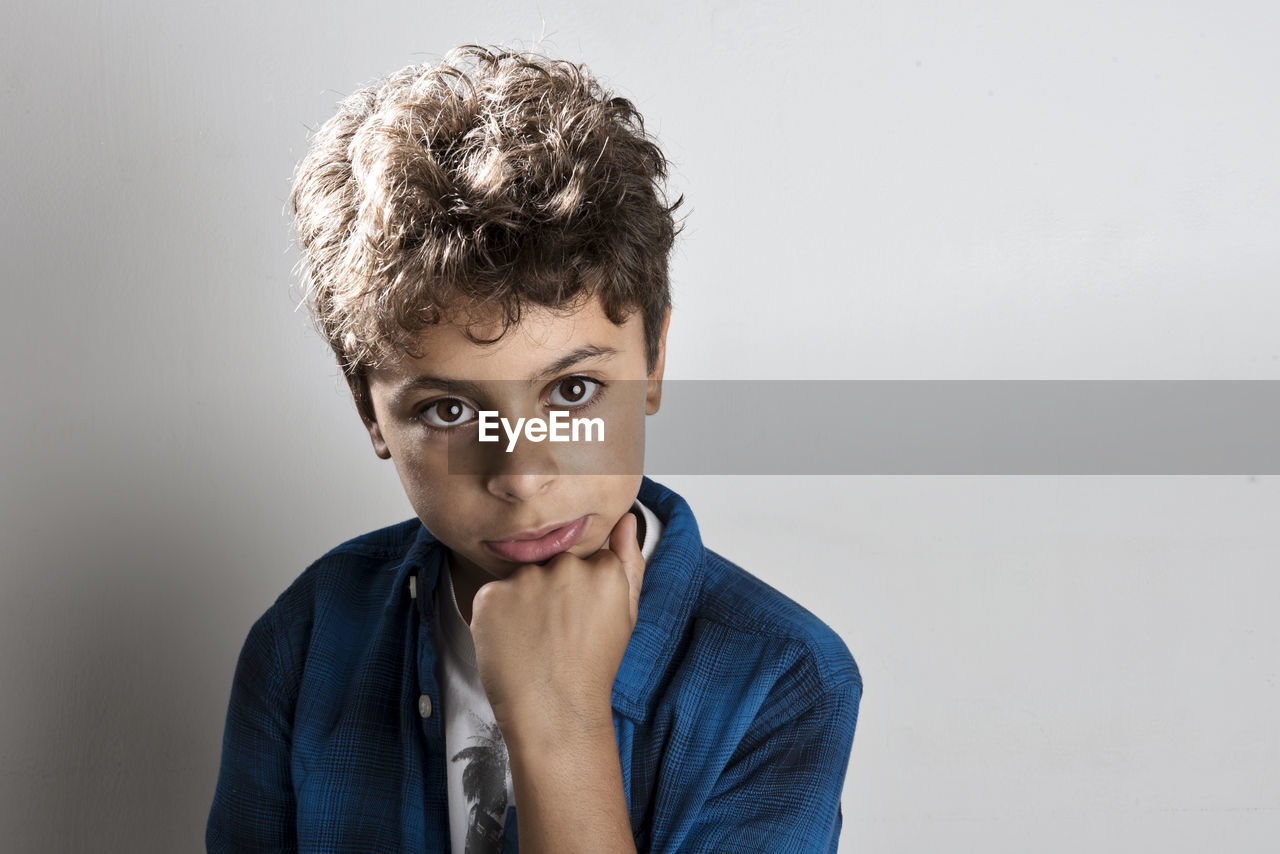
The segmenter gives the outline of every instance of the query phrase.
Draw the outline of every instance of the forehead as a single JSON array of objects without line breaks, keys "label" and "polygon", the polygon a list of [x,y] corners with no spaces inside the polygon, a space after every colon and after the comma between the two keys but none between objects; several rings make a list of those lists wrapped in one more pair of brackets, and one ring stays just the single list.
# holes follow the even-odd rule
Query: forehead
[{"label": "forehead", "polygon": [[393,382],[429,368],[432,373],[470,380],[524,380],[536,374],[558,358],[585,347],[616,350],[620,356],[633,353],[643,354],[643,324],[639,312],[633,312],[623,324],[615,324],[608,318],[598,297],[594,296],[572,308],[554,310],[539,306],[523,307],[519,322],[504,327],[499,310],[468,314],[456,313],[439,323],[425,327],[414,335],[414,355],[404,354],[371,371],[370,380]]}]

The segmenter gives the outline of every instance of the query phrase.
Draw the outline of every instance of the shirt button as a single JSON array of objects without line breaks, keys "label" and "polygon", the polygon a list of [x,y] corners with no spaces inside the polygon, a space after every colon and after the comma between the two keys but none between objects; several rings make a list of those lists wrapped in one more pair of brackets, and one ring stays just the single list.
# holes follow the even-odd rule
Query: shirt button
[{"label": "shirt button", "polygon": [[419,696],[418,707],[419,713],[422,718],[429,718],[432,712],[432,702],[431,697],[427,694],[423,694]]}]

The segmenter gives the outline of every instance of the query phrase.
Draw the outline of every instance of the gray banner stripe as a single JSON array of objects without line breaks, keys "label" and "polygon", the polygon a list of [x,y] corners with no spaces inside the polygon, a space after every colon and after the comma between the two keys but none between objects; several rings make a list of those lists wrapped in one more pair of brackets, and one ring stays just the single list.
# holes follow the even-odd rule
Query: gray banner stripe
[{"label": "gray banner stripe", "polygon": [[1280,381],[901,381],[669,381],[664,384],[661,411],[646,420],[646,474],[1015,474],[1280,474]]}]

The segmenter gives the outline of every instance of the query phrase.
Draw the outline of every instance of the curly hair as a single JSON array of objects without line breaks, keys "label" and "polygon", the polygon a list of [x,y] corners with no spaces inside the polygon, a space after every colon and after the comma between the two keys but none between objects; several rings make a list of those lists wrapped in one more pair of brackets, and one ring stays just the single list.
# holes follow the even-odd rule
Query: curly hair
[{"label": "curly hair", "polygon": [[655,365],[662,318],[670,304],[668,257],[679,228],[673,215],[682,198],[668,205],[663,188],[669,165],[632,102],[605,90],[584,66],[531,53],[470,45],[451,50],[438,64],[409,66],[342,100],[336,114],[318,130],[296,172],[290,201],[302,250],[301,277],[311,318],[336,355],[362,414],[372,420],[366,372],[398,352],[413,354],[413,337],[425,326],[479,309],[500,309],[502,335],[519,320],[524,304],[569,309],[596,294],[611,322],[621,323],[636,310],[642,314],[649,369]]}]

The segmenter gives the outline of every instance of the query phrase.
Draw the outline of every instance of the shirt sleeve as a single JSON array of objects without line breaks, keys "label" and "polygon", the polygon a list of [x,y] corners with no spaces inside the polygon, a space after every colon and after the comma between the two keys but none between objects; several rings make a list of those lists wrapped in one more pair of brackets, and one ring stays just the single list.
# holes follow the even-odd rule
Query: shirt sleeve
[{"label": "shirt sleeve", "polygon": [[234,676],[224,734],[221,766],[206,833],[206,850],[212,854],[224,852],[271,852],[277,854],[297,851],[295,805],[290,768],[291,724],[294,701],[287,689],[280,645],[285,640],[277,630],[276,609],[272,608],[252,627],[241,653]]},{"label": "shirt sleeve", "polygon": [[773,854],[825,854],[836,851],[842,824],[840,798],[849,760],[862,688],[860,677],[854,672],[834,685],[827,684],[811,706],[782,722],[769,722],[766,702],[756,723],[749,729],[729,761],[699,813],[699,817],[679,848],[680,854],[724,854],[769,852]]}]

